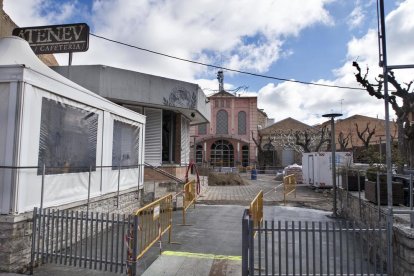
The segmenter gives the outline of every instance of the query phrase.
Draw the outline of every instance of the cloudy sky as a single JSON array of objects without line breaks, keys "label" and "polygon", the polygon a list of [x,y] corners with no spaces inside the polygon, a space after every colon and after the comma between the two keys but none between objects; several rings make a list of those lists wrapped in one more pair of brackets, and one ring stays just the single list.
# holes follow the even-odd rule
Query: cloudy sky
[{"label": "cloudy sky", "polygon": [[[85,22],[91,27],[91,33],[140,47],[187,59],[252,73],[292,80],[352,87],[359,87],[355,80],[352,61],[357,60],[363,68],[369,67],[372,80],[379,74],[376,5],[375,0],[232,0],[199,0],[195,1],[163,0],[4,0],[4,9],[20,27]],[[356,114],[384,118],[384,104],[363,91],[315,86],[246,75],[225,71],[225,87],[230,90],[239,87],[249,87],[238,92],[258,95],[258,107],[263,108],[268,115],[277,121],[289,117],[311,124],[322,122],[321,114],[332,112],[341,112],[347,117]],[[89,51],[74,54],[73,64],[103,64],[198,83],[208,95],[218,88],[215,69],[171,59],[119,45],[91,36]],[[414,0],[386,0],[386,20],[389,64],[414,64]],[[399,70],[396,74],[401,82],[408,82],[414,79],[414,70]],[[56,55],[60,64],[67,64],[68,58],[67,54]]]}]

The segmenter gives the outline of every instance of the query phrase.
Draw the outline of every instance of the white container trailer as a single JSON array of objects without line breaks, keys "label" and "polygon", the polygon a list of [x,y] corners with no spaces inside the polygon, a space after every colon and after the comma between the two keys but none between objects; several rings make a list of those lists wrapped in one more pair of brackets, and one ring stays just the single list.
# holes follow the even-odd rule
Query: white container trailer
[{"label": "white container trailer", "polygon": [[[302,165],[303,179],[304,183],[314,187],[321,188],[328,188],[333,186],[332,179],[332,152],[313,152],[311,153],[303,153],[302,158]],[[336,158],[336,168],[343,166],[353,163],[353,158],[352,153],[344,152],[337,152],[335,156]],[[341,178],[337,176],[337,185],[340,186],[341,184]]]}]

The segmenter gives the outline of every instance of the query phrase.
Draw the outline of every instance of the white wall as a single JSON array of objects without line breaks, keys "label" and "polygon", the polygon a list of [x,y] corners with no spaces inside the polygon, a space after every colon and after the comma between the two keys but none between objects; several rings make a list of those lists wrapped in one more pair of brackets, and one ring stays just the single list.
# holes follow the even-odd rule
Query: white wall
[{"label": "white wall", "polygon": [[145,162],[150,164],[154,166],[160,166],[162,163],[162,153],[161,155],[162,147],[162,109],[144,108],[144,114],[146,115],[147,119],[146,127],[145,132]]},{"label": "white wall", "polygon": [[[17,82],[12,83],[0,83],[0,166],[13,166],[14,143],[15,137],[16,110],[17,92]],[[8,213],[11,207],[12,187],[11,182],[13,171],[5,168],[0,168],[0,207],[1,213]]]},{"label": "white wall", "polygon": [[[98,114],[98,122],[96,156],[96,166],[112,166],[112,160],[113,123],[115,119],[139,126],[142,131],[142,124],[113,114],[107,111],[100,110],[68,99],[30,85],[26,83],[22,104],[21,140],[17,166],[38,166],[42,99],[44,97],[85,110]],[[44,180],[43,207],[52,207],[87,199],[89,182],[89,172],[46,174]],[[42,179],[42,175],[38,173],[37,169],[20,169],[16,179],[17,191],[17,199],[15,211],[19,213],[29,211],[40,206]],[[110,168],[98,168],[91,172],[90,193],[91,198],[112,192],[116,192],[118,188],[118,170]],[[119,189],[123,190],[142,185],[141,169],[135,168],[133,169],[122,169],[119,181]],[[143,139],[140,139],[140,148],[139,152],[143,152]]]},{"label": "white wall", "polygon": [[185,165],[189,164],[190,159],[190,144],[189,125],[190,121],[183,116],[181,116],[181,165]]}]

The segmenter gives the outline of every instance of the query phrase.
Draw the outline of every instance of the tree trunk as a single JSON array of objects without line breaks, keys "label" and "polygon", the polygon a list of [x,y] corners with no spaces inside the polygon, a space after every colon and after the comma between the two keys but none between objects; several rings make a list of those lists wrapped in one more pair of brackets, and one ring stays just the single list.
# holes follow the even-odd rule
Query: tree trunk
[{"label": "tree trunk", "polygon": [[[403,125],[403,121],[399,119],[396,120],[398,135],[398,150],[399,156],[403,158],[405,164],[407,160],[409,160],[407,148],[407,142],[409,142],[405,139],[405,135]],[[402,172],[403,167],[399,167],[398,169],[397,167],[398,172]]]}]

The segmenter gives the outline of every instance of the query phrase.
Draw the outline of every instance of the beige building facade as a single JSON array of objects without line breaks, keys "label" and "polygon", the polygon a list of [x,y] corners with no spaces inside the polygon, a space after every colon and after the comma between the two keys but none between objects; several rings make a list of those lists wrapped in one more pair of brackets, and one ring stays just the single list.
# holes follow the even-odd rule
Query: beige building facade
[{"label": "beige building facade", "polygon": [[303,133],[305,131],[310,131],[314,129],[312,126],[303,123],[295,119],[288,117],[265,128],[260,131],[262,151],[264,163],[270,167],[284,167],[295,163],[300,164],[301,163],[302,153],[294,143],[295,141],[294,133],[298,131]]},{"label": "beige building facade", "polygon": [[[346,137],[349,133],[349,143],[348,148],[352,150],[352,147],[363,147],[363,142],[358,138],[357,131],[357,126],[360,133],[368,127],[371,133],[375,128],[375,132],[370,141],[370,145],[378,145],[385,142],[385,120],[380,119],[361,115],[354,115],[344,119],[339,119],[335,121],[335,135],[337,142],[341,131]],[[397,141],[398,137],[397,124],[394,122],[390,122],[390,134],[392,140]],[[327,126],[330,130],[330,121],[327,121],[320,126]],[[369,133],[365,132],[364,136],[367,137]],[[338,141],[337,143],[337,149],[339,149]]]}]

